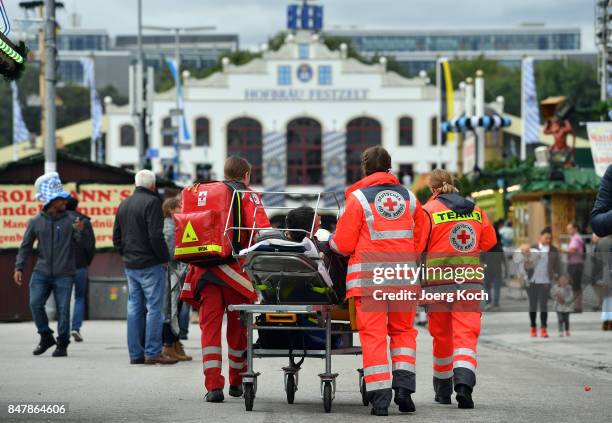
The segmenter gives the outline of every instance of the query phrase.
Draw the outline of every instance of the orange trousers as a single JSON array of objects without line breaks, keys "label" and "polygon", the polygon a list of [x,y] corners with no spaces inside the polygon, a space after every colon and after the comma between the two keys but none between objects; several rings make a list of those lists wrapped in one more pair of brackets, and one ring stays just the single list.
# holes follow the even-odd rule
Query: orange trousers
[{"label": "orange trousers", "polygon": [[[357,297],[355,303],[358,328],[362,349],[363,369],[368,397],[373,406],[383,408],[389,406],[391,399],[391,388],[404,388],[412,392],[415,392],[416,341],[417,331],[413,325],[416,312],[391,312],[383,311],[386,306],[383,301],[377,302],[376,311],[364,311],[362,305],[362,299]],[[387,336],[391,337],[389,347],[387,340]],[[390,347],[391,365],[388,359]]]},{"label": "orange trousers", "polygon": [[453,311],[443,312],[428,312],[429,323],[428,327],[433,340],[433,365],[434,389],[438,395],[451,396],[453,385],[463,384],[473,388],[476,383],[476,376],[477,360],[476,351],[481,325],[481,312],[461,312]]},{"label": "orange trousers", "polygon": [[227,324],[226,335],[228,347],[229,381],[231,386],[240,386],[242,382],[241,372],[245,371],[246,362],[245,355],[247,345],[246,328],[241,325],[238,311],[231,312],[226,309],[231,304],[242,304],[251,302],[245,297],[230,287],[208,283],[203,286],[201,293],[201,304],[199,312],[199,323],[201,330],[202,357],[204,372],[204,384],[207,391],[224,388],[225,379],[222,374],[222,357],[221,338],[223,315],[227,313]]}]

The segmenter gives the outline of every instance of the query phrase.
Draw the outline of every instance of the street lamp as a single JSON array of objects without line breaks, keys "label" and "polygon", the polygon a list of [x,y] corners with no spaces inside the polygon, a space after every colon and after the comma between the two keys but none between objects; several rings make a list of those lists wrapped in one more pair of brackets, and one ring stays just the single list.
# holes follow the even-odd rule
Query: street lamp
[{"label": "street lamp", "polygon": [[175,175],[174,180],[181,176],[180,165],[180,151],[182,147],[181,142],[180,120],[183,115],[184,111],[182,107],[180,96],[181,61],[180,52],[180,34],[183,33],[196,32],[217,29],[213,26],[176,27],[145,25],[141,28],[147,30],[172,32],[174,35],[174,48],[176,68],[176,109],[175,114],[180,123],[174,129],[174,135],[175,157],[173,170]]}]

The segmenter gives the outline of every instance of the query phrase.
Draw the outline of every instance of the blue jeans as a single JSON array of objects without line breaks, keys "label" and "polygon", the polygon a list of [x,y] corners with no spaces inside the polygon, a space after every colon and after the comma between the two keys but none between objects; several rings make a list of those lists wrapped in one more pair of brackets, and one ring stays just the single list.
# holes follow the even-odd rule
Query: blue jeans
[{"label": "blue jeans", "polygon": [[58,335],[57,339],[58,343],[65,345],[69,345],[70,335],[70,303],[72,291],[73,280],[73,276],[50,277],[38,272],[34,272],[31,277],[29,286],[30,294],[30,306],[33,318],[39,334],[48,333],[53,333],[49,326],[48,316],[45,309],[45,305],[51,293],[53,293],[56,306],[56,312],[58,324]]},{"label": "blue jeans", "polygon": [[85,308],[85,294],[88,277],[88,271],[87,266],[83,268],[77,269],[77,272],[74,277],[75,300],[73,309],[72,326],[72,330],[80,331],[84,318]]},{"label": "blue jeans", "polygon": [[128,279],[128,286],[129,292],[128,299],[127,322],[128,351],[131,359],[139,359],[145,357],[155,357],[161,355],[162,345],[162,331],[164,319],[163,315],[165,271],[162,264],[142,269],[126,269],[125,272]]},{"label": "blue jeans", "polygon": [[179,312],[179,326],[181,335],[187,335],[189,330],[190,317],[191,307],[189,304],[183,302],[181,305],[181,308]]}]

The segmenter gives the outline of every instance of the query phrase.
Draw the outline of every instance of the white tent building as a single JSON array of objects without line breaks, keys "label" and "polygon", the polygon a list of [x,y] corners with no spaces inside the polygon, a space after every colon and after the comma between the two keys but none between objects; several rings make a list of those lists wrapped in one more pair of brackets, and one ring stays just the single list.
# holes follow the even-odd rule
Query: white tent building
[{"label": "white tent building", "polygon": [[[268,190],[305,191],[326,190],[338,191],[359,178],[359,161],[361,152],[371,145],[382,145],[391,153],[394,173],[416,174],[430,171],[439,160],[450,171],[457,171],[457,147],[452,141],[438,148],[436,144],[437,113],[436,90],[427,77],[406,78],[387,70],[385,60],[375,64],[365,64],[346,56],[346,48],[331,52],[315,32],[300,30],[288,36],[278,51],[266,50],[262,57],[239,67],[225,63],[222,71],[203,79],[186,78],[183,89],[186,120],[191,134],[190,147],[180,153],[181,171],[196,179],[201,176],[204,169],[211,168],[213,178],[222,178],[224,159],[229,155],[241,155],[254,165],[252,183]],[[105,160],[112,165],[128,167],[136,166],[138,159],[134,128],[129,106],[119,107],[110,105],[108,109],[108,127]],[[160,153],[152,161],[154,172],[162,172],[175,158],[174,138],[163,130],[172,126],[171,110],[176,108],[175,90],[155,94],[152,104],[152,130],[149,147]]]}]

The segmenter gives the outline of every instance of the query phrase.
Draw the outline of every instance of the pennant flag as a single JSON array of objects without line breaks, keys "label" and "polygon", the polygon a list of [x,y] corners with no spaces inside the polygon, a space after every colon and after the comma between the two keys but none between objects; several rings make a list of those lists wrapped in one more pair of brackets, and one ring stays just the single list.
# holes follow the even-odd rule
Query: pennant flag
[{"label": "pennant flag", "polygon": [[15,145],[20,143],[29,141],[30,134],[24,121],[23,118],[18,96],[18,88],[16,83],[13,81],[11,82],[12,98],[13,120],[12,124],[13,134],[13,144]]},{"label": "pennant flag", "polygon": [[182,135],[183,140],[188,141],[192,138],[191,137],[184,112],[184,101],[182,89],[182,84],[176,60],[172,59],[166,58],[166,62],[173,77],[177,88],[178,98],[178,106],[182,113],[180,121],[180,128]]},{"label": "pennant flag", "polygon": [[[102,135],[102,120],[103,112],[101,103],[95,85],[95,78],[94,63],[93,59],[81,59],[80,61],[83,68],[84,76],[84,83],[89,86],[90,92],[90,112],[92,123],[92,132],[91,137],[92,143],[91,160],[96,162],[96,153],[99,141]],[[104,158],[100,157],[97,159],[101,160]]]},{"label": "pennant flag", "polygon": [[[441,124],[454,118],[454,91],[451,72],[450,65],[447,59],[441,59],[438,63],[439,80],[440,100],[440,118],[438,122],[438,131],[441,131]],[[451,133],[447,134],[443,133],[441,135],[443,141],[445,135],[447,140],[453,140],[455,136]]]},{"label": "pennant flag", "polygon": [[540,111],[538,103],[536,89],[534,73],[534,63],[533,58],[525,58],[522,62],[522,95],[521,114],[522,119],[521,160],[526,160],[526,144],[531,144],[540,142],[539,136],[540,134]]}]

